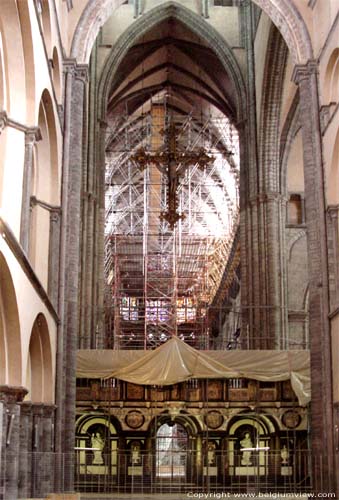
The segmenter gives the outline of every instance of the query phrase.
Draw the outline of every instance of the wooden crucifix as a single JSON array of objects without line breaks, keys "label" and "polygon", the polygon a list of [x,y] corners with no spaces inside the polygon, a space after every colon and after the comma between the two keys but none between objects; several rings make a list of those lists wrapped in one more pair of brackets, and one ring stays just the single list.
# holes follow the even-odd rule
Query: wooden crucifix
[{"label": "wooden crucifix", "polygon": [[150,164],[154,163],[161,173],[167,176],[167,210],[161,213],[160,217],[168,222],[172,230],[179,219],[183,219],[184,215],[178,213],[178,202],[177,193],[180,179],[188,167],[196,164],[202,169],[214,161],[214,157],[208,155],[205,150],[201,148],[195,152],[180,152],[177,147],[176,126],[172,121],[168,128],[165,143],[165,150],[157,152],[147,152],[143,147],[139,148],[131,158],[142,171]]}]

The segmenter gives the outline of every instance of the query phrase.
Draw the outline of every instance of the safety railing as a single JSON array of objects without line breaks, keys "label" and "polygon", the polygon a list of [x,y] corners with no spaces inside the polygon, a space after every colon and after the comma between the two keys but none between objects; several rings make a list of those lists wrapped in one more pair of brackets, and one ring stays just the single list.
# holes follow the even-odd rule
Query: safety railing
[{"label": "safety railing", "polygon": [[237,493],[242,492],[263,493],[306,493],[326,491],[329,481],[326,471],[326,458],[321,456],[312,456],[310,452],[302,450],[292,451],[285,448],[278,451],[271,450],[264,446],[256,448],[252,446],[248,448],[222,450],[203,448],[199,450],[177,449],[145,450],[137,449],[121,450],[114,448],[108,453],[98,449],[79,449],[74,454],[40,453],[22,453],[16,457],[7,455],[1,466],[0,498],[7,499],[45,498],[51,492],[72,490],[87,493],[101,493],[112,492],[119,493],[158,494],[201,492],[222,492]]}]

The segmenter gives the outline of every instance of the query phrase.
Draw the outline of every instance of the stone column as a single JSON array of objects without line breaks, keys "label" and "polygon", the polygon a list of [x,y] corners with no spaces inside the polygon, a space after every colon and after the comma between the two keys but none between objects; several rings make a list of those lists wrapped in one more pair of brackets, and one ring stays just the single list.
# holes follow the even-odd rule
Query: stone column
[{"label": "stone column", "polygon": [[56,435],[59,436],[57,442],[57,450],[65,453],[69,460],[65,471],[65,480],[64,489],[70,491],[73,486],[73,460],[75,433],[75,418],[76,382],[75,375],[78,340],[79,310],[79,278],[81,271],[80,241],[81,227],[81,187],[83,148],[83,130],[84,112],[86,101],[87,79],[87,65],[76,65],[75,60],[69,60],[65,65],[65,105],[63,178],[62,193],[62,203],[63,209],[62,216],[61,239],[60,299],[59,314],[63,320],[60,330],[60,337],[58,347],[57,370],[57,398],[58,414]]},{"label": "stone column", "polygon": [[59,260],[60,238],[60,209],[56,208],[52,208],[50,211],[50,225],[49,248],[48,290],[48,295],[55,309],[58,310],[58,295],[59,273]]},{"label": "stone column", "polygon": [[39,128],[29,128],[25,133],[25,144],[24,167],[23,176],[22,199],[21,215],[20,236],[20,242],[23,249],[28,255],[29,245],[30,222],[31,212],[31,208],[30,201],[32,193],[32,182],[34,174],[33,155],[35,143],[42,138]]},{"label": "stone column", "polygon": [[311,413],[312,449],[314,457],[322,457],[323,462],[317,459],[313,473],[315,478],[324,477],[322,491],[334,491],[335,478],[334,467],[334,431],[332,409],[332,385],[330,333],[328,316],[329,310],[328,265],[325,209],[324,169],[322,159],[322,141],[319,115],[318,68],[316,61],[310,61],[304,65],[297,65],[294,70],[293,79],[298,84],[300,99],[300,120],[302,128],[305,182],[305,198],[308,252],[309,281],[309,329],[310,335],[312,396]]},{"label": "stone column", "polygon": [[330,301],[332,311],[339,306],[339,216],[339,205],[331,206],[327,207],[327,218],[328,240],[329,277]]},{"label": "stone column", "polygon": [[105,219],[105,139],[107,124],[104,122],[100,122],[100,128],[98,131],[98,141],[101,145],[99,156],[99,164],[97,170],[97,177],[96,181],[97,187],[97,195],[95,227],[95,234],[94,238],[96,243],[95,251],[96,257],[96,279],[94,284],[95,288],[95,293],[97,297],[95,321],[96,327],[96,335],[94,347],[98,349],[102,349],[106,347],[106,342],[104,300],[105,285],[104,276],[104,271],[105,239],[104,235]]},{"label": "stone column", "polygon": [[4,386],[0,386],[0,399],[3,403],[2,408],[3,408],[2,421],[0,424],[2,428],[1,459],[1,464],[0,477],[2,482],[1,486],[0,495],[0,500],[13,499],[18,498],[18,479],[19,465],[20,443],[20,403],[28,391],[22,387]]},{"label": "stone column", "polygon": [[43,429],[42,425],[43,407],[43,403],[33,403],[32,406],[33,423],[32,436],[32,452],[33,450],[32,459],[32,496],[37,497],[43,497],[43,478],[44,458],[42,452],[42,441]]},{"label": "stone column", "polygon": [[41,426],[41,444],[40,449],[43,453],[42,474],[40,482],[41,482],[41,491],[44,496],[51,492],[55,491],[54,486],[55,463],[54,446],[54,427],[55,405],[48,405],[44,404],[42,409]]}]

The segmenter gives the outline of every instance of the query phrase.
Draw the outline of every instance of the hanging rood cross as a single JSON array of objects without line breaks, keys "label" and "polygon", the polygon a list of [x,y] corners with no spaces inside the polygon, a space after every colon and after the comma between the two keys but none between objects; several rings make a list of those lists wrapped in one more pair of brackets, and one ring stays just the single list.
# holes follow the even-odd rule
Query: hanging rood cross
[{"label": "hanging rood cross", "polygon": [[131,160],[135,162],[142,171],[150,164],[154,163],[161,173],[167,176],[167,210],[161,213],[160,217],[168,222],[172,230],[179,219],[183,219],[184,215],[178,213],[178,202],[177,193],[179,185],[179,181],[188,167],[197,164],[200,168],[204,168],[214,161],[214,157],[207,154],[204,148],[200,148],[197,152],[178,152],[177,145],[176,126],[172,121],[168,128],[165,144],[167,148],[163,151],[152,153],[147,151],[142,147],[137,150],[135,154],[131,156]]}]

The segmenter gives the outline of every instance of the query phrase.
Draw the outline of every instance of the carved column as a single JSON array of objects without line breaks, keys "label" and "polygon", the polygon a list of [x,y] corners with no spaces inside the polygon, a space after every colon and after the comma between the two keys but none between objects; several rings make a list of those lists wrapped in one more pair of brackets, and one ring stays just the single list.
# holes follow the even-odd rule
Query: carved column
[{"label": "carved column", "polygon": [[20,403],[28,391],[22,387],[4,386],[0,386],[0,401],[2,401],[2,422],[0,422],[2,429],[1,458],[0,467],[1,488],[0,493],[0,499],[4,500],[17,498],[18,494],[18,479],[19,465],[20,443]]},{"label": "carved column", "polygon": [[325,208],[324,170],[322,159],[322,140],[320,128],[317,63],[310,60],[307,64],[295,66],[293,78],[299,87],[300,103],[300,120],[302,127],[305,182],[305,193],[306,221],[308,236],[309,295],[309,311],[310,319],[309,328],[310,336],[312,399],[311,412],[312,444],[312,450],[315,457],[322,457],[323,462],[315,460],[314,478],[323,477],[322,491],[333,491],[335,482],[334,473],[334,452],[333,439],[334,433],[332,413],[332,384],[330,335],[328,314],[329,310],[328,266]]},{"label": "carved column", "polygon": [[20,236],[20,242],[23,249],[28,255],[29,245],[30,222],[31,212],[30,200],[32,193],[32,184],[34,172],[33,171],[33,155],[35,143],[41,139],[40,128],[32,128],[26,130],[25,137],[25,146],[24,165],[23,176],[22,199],[21,215]]}]

